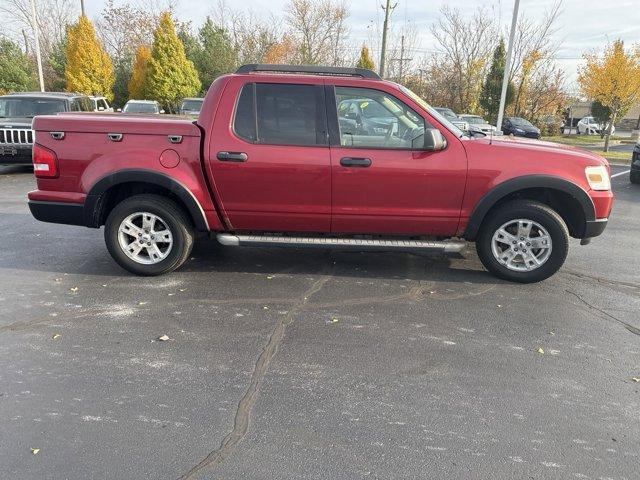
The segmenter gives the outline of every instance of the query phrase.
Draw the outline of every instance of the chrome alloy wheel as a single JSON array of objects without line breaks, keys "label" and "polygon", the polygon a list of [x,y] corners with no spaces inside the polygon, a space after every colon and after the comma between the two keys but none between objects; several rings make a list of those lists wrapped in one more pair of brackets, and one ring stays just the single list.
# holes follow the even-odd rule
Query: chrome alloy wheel
[{"label": "chrome alloy wheel", "polygon": [[166,222],[161,218],[154,214],[146,212],[136,212],[126,217],[121,223],[118,230],[118,239],[119,245],[122,250],[129,258],[138,263],[146,265],[156,264],[165,259],[171,251],[173,246],[173,236]]},{"label": "chrome alloy wheel", "polygon": [[510,270],[519,272],[536,270],[542,266],[550,257],[552,250],[552,240],[547,230],[538,223],[527,219],[514,219],[504,224],[496,230],[492,238],[491,248],[494,256],[498,262]]}]

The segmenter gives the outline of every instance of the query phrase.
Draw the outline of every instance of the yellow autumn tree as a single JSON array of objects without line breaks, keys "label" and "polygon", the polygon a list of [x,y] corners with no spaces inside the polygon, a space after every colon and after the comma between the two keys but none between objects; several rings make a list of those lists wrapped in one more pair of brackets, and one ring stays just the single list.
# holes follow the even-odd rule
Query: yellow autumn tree
[{"label": "yellow autumn tree", "polygon": [[110,58],[97,38],[94,27],[87,17],[82,14],[76,24],[69,26],[67,32],[67,41],[65,50],[66,58],[65,76],[66,82],[66,90],[91,95],[106,96],[110,101],[113,97],[112,91],[115,80],[113,66]]},{"label": "yellow autumn tree", "polygon": [[180,100],[184,98],[196,95],[201,90],[201,85],[195,65],[186,57],[184,45],[176,33],[174,23],[169,12],[164,12],[161,16],[157,27],[154,33],[154,40],[150,57],[148,61],[147,85],[148,89],[147,93],[156,100],[168,111],[175,111]]},{"label": "yellow autumn tree", "polygon": [[297,49],[294,41],[290,36],[285,34],[281,40],[270,45],[267,49],[262,59],[263,63],[272,64],[287,64],[292,63],[297,52]]},{"label": "yellow autumn tree", "polygon": [[640,101],[640,47],[626,51],[622,40],[617,40],[606,47],[602,56],[595,53],[584,55],[585,65],[578,71],[578,82],[583,93],[589,98],[598,102],[603,106],[610,109],[611,113],[606,134],[604,151],[608,152],[611,127],[619,118],[623,117],[631,106]]},{"label": "yellow autumn tree", "polygon": [[356,67],[371,70],[375,70],[375,65],[373,60],[371,57],[369,49],[366,45],[363,44],[361,49],[359,58],[356,64]]},{"label": "yellow autumn tree", "polygon": [[132,73],[128,86],[129,97],[133,99],[148,99],[147,89],[148,66],[148,62],[151,57],[151,49],[145,45],[141,45],[137,49],[133,66]]}]

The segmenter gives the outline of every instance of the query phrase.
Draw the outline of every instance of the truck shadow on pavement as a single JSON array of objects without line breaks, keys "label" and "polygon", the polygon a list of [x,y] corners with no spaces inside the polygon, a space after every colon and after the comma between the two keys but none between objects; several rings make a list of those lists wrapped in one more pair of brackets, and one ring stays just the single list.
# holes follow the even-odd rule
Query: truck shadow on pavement
[{"label": "truck shadow on pavement", "polygon": [[338,250],[279,248],[223,247],[213,240],[203,239],[196,243],[191,260],[181,268],[178,272],[221,272],[271,274],[278,272],[314,275],[329,269],[338,277],[421,280],[442,282],[496,284],[504,282],[493,277],[483,269],[472,247],[466,249],[464,255],[446,255],[417,252],[383,252],[369,251],[365,252]]}]

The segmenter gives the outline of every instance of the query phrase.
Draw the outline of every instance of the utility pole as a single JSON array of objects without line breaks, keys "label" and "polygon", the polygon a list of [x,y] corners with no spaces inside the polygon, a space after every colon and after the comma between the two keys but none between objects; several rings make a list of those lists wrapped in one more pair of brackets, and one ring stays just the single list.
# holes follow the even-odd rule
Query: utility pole
[{"label": "utility pole", "polygon": [[85,9],[84,0],[80,0],[81,6],[81,14],[82,16],[86,16],[85,11]]},{"label": "utility pole", "polygon": [[402,80],[404,73],[404,62],[406,61],[410,61],[413,59],[404,57],[405,47],[405,37],[403,34],[401,37],[401,42],[400,57],[391,59],[391,60],[398,61],[399,63],[399,81],[403,81]]},{"label": "utility pole", "polygon": [[37,19],[35,0],[30,0],[32,13],[32,23],[34,34],[35,45],[35,49],[37,64],[40,88],[41,92],[45,92],[44,85],[43,74],[41,53],[40,48],[39,31]]},{"label": "utility pole", "polygon": [[502,123],[504,112],[511,64],[511,60],[513,51],[513,45],[517,21],[520,0],[515,0],[510,34],[509,39],[502,85],[501,95],[498,116],[496,127],[498,130],[502,130]]},{"label": "utility pole", "polygon": [[385,72],[386,61],[387,39],[389,17],[392,10],[394,10],[397,5],[397,3],[392,6],[390,4],[390,0],[386,0],[386,6],[381,6],[385,13],[385,19],[384,17],[382,40],[381,53],[379,71],[379,75],[384,78]]}]

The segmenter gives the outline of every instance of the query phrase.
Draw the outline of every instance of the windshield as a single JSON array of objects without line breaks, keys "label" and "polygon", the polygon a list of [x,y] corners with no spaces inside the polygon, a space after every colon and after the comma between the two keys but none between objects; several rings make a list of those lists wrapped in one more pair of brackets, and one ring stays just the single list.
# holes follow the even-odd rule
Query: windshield
[{"label": "windshield", "polygon": [[50,99],[24,98],[0,98],[0,118],[31,118],[37,115],[41,115],[54,114],[65,111],[65,104],[64,100]]},{"label": "windshield", "polygon": [[466,121],[471,124],[484,124],[488,123],[482,118],[477,116],[461,116],[460,118]]},{"label": "windshield", "polygon": [[202,108],[203,100],[184,100],[181,107],[182,110],[197,111],[199,112]]},{"label": "windshield", "polygon": [[514,117],[510,118],[511,123],[516,126],[527,127],[533,127],[533,125],[528,121],[522,118],[518,117]]},{"label": "windshield", "polygon": [[425,110],[440,123],[443,125],[455,135],[459,138],[466,136],[464,132],[456,126],[451,123],[446,117],[439,113],[436,109],[432,107],[424,100],[415,93],[409,89],[401,85],[398,85],[402,92],[408,96]]},{"label": "windshield", "polygon": [[154,114],[158,112],[156,105],[151,103],[146,103],[130,102],[132,103],[127,103],[123,109],[123,112],[128,113],[154,113]]}]

